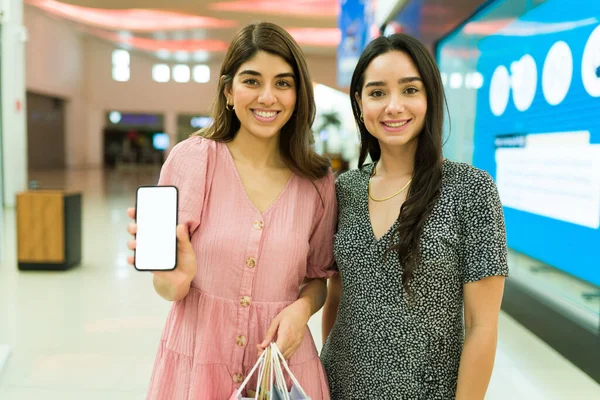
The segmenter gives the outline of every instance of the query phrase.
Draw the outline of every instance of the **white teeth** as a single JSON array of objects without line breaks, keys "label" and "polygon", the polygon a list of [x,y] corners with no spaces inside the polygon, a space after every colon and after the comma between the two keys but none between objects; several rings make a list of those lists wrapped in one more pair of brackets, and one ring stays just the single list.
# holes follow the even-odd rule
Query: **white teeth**
[{"label": "white teeth", "polygon": [[391,127],[393,128],[398,127],[405,125],[408,121],[403,121],[405,122],[395,123],[384,123],[386,126]]},{"label": "white teeth", "polygon": [[266,118],[270,118],[275,116],[276,114],[277,116],[277,112],[270,112],[254,111],[255,114],[261,117]]}]

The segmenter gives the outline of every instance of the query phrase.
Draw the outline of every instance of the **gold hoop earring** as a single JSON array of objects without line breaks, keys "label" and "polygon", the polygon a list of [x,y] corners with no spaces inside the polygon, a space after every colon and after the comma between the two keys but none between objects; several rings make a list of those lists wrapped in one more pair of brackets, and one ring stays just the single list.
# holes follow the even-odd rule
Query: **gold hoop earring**
[{"label": "gold hoop earring", "polygon": [[[228,111],[232,111],[234,110],[234,106],[229,104],[229,102],[226,103],[226,108]],[[230,107],[232,108],[229,108]]]},{"label": "gold hoop earring", "polygon": [[362,123],[364,123],[364,120],[362,112],[361,113],[359,118]]}]

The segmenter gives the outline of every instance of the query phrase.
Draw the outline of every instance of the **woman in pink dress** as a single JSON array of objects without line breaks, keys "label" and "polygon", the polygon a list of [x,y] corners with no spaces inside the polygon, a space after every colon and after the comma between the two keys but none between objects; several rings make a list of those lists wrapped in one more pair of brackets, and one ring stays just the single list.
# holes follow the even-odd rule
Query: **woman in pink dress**
[{"label": "woman in pink dress", "polygon": [[[228,399],[239,386],[257,360],[259,354],[270,342],[275,341],[304,389],[313,400],[330,399],[327,381],[307,324],[309,317],[322,307],[326,296],[326,278],[332,275],[332,243],[337,215],[333,177],[327,159],[313,152],[311,127],[315,113],[312,82],[301,50],[288,33],[274,24],[261,23],[245,27],[234,38],[223,62],[213,114],[214,124],[173,147],[161,171],[159,185],[176,185],[179,190],[178,265],[174,271],[154,272],[153,281],[156,292],[173,303],[160,343],[147,398],[161,400]],[[136,225],[131,223],[128,231],[135,235]],[[130,240],[129,249],[135,249],[135,240]],[[135,209],[128,209],[129,215],[133,217]],[[248,387],[256,386],[254,377]]]}]

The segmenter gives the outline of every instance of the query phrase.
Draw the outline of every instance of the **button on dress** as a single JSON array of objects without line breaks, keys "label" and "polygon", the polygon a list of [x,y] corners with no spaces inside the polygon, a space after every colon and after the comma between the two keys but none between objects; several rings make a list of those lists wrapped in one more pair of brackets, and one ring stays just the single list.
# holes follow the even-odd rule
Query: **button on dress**
[{"label": "button on dress", "polygon": [[[263,341],[272,320],[287,306],[297,300],[300,286],[306,278],[327,278],[333,274],[333,237],[337,214],[333,174],[313,182],[293,173],[280,195],[263,214],[256,209],[247,196],[228,148],[225,144],[199,137],[193,137],[174,146],[161,171],[159,185],[176,185],[179,192],[179,222],[187,226],[197,258],[197,274],[186,297],[173,303],[161,339],[152,375],[147,399],[210,400],[228,399],[258,359],[256,345]],[[307,327],[304,340],[289,362],[290,368],[312,400],[329,399],[327,380],[310,332]],[[252,379],[248,387],[252,388],[256,381]]]}]

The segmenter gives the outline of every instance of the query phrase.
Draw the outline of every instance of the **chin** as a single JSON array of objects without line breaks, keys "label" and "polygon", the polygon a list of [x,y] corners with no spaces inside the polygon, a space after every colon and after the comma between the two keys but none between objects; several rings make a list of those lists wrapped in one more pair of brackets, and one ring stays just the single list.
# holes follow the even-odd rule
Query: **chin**
[{"label": "chin", "polygon": [[384,132],[379,140],[384,143],[388,145],[395,146],[402,146],[407,145],[413,142],[417,139],[418,135],[414,135],[410,133],[403,133],[399,135],[390,134],[386,132]]},{"label": "chin", "polygon": [[251,131],[254,136],[260,139],[266,140],[277,136],[280,130],[281,129],[267,129],[269,130],[262,128],[263,129],[258,128],[260,129],[255,129]]}]

